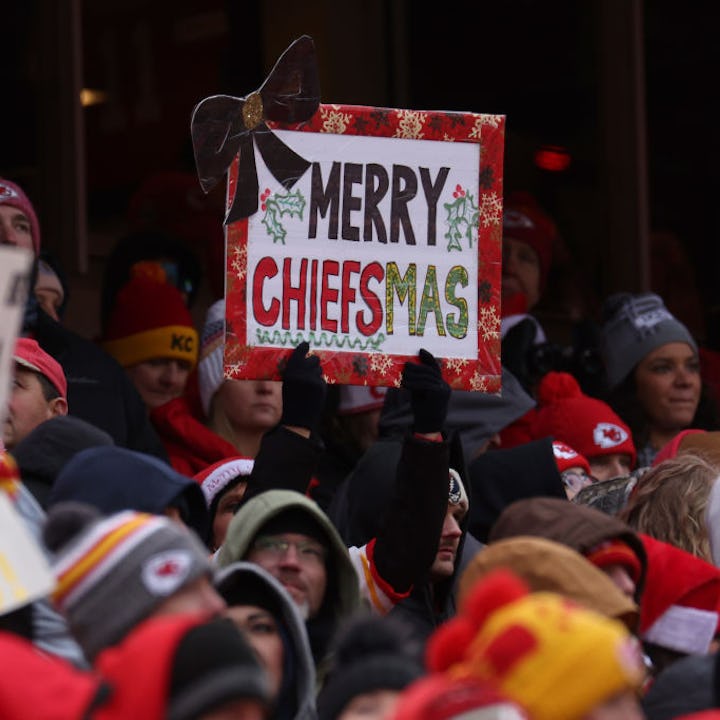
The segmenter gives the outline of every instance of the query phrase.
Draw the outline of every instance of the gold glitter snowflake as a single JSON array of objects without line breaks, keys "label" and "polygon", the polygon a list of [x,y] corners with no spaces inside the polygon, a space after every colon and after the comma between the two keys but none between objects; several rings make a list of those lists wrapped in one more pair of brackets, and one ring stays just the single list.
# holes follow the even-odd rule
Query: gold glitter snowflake
[{"label": "gold glitter snowflake", "polygon": [[469,133],[469,138],[477,139],[480,140],[482,136],[482,127],[487,126],[497,129],[500,125],[502,116],[489,114],[481,114],[476,116],[474,124]]},{"label": "gold glitter snowflake", "polygon": [[402,110],[397,113],[400,119],[398,129],[395,134],[395,137],[414,139],[420,139],[424,137],[423,128],[427,119],[427,114],[420,112],[406,110]]},{"label": "gold glitter snowflake", "polygon": [[450,358],[445,361],[445,367],[450,371],[456,374],[460,374],[467,365],[469,361],[464,358]]},{"label": "gold glitter snowflake", "polygon": [[322,132],[337,134],[344,134],[351,123],[352,117],[350,114],[342,113],[336,109],[336,106],[331,106],[332,110],[321,110],[322,124]]},{"label": "gold glitter snowflake", "polygon": [[501,225],[503,216],[502,199],[497,193],[492,192],[482,194],[479,208],[480,218],[480,222],[483,227],[493,227]]},{"label": "gold glitter snowflake", "polygon": [[480,316],[478,320],[478,330],[482,337],[483,341],[487,342],[500,337],[500,318],[495,307],[492,306],[488,307],[482,307],[480,311]]},{"label": "gold glitter snowflake", "polygon": [[480,392],[487,392],[488,387],[487,380],[485,376],[476,371],[471,378],[470,382],[470,386],[472,390]]},{"label": "gold glitter snowflake", "polygon": [[370,366],[372,371],[377,372],[382,376],[386,375],[393,365],[393,359],[388,355],[379,353],[370,355]]},{"label": "gold glitter snowflake", "polygon": [[241,245],[237,245],[233,248],[231,264],[230,265],[233,272],[237,278],[242,279],[245,277],[247,268],[247,246],[243,244]]}]

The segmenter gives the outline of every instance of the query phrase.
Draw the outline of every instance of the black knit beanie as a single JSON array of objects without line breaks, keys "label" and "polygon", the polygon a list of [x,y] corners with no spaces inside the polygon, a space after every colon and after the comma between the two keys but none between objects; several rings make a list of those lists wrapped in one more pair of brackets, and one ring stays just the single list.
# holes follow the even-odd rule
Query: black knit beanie
[{"label": "black knit beanie", "polygon": [[224,618],[217,618],[192,628],[183,636],[174,655],[170,682],[168,720],[192,720],[220,707],[225,703],[240,699],[256,699],[267,706],[270,702],[270,691],[268,679],[253,650],[231,620]]},{"label": "black knit beanie", "polygon": [[412,638],[410,627],[393,616],[363,616],[354,618],[340,629],[333,645],[333,657],[332,666],[319,694],[317,703],[319,720],[335,720],[352,700],[359,695],[382,690],[401,690],[424,674],[420,644]]}]

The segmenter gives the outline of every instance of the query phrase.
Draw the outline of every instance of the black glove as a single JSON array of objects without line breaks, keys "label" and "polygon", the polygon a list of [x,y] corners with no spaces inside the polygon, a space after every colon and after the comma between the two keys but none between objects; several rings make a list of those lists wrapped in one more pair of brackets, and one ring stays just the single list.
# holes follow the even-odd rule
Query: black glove
[{"label": "black glove", "polygon": [[414,421],[413,428],[415,432],[422,433],[441,432],[446,418],[451,389],[442,377],[440,367],[433,355],[422,348],[419,353],[420,363],[406,362],[403,371],[402,386],[410,392]]},{"label": "black glove", "polygon": [[309,342],[302,342],[292,352],[283,373],[282,397],[283,403],[282,424],[306,428],[312,432],[317,426],[324,410],[327,388],[326,383],[322,376],[322,370],[319,357],[315,355],[308,356]]}]

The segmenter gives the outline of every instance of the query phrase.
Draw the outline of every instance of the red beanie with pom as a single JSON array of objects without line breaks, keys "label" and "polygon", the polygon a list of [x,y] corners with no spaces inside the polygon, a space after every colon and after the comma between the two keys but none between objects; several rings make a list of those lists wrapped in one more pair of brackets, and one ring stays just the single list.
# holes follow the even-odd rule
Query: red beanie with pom
[{"label": "red beanie with pom", "polygon": [[610,407],[607,403],[583,393],[576,379],[569,373],[552,371],[546,374],[541,381],[537,393],[537,407],[533,419],[532,435],[534,439],[550,436],[569,445],[591,462],[595,457],[613,454],[628,454],[631,459],[631,469],[635,466],[637,455],[630,429]]}]

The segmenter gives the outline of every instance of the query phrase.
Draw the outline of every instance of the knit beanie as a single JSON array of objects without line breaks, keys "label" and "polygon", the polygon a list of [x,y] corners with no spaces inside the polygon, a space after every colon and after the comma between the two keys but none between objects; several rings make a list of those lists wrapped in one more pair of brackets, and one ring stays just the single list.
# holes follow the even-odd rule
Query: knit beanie
[{"label": "knit beanie", "polygon": [[[427,664],[432,672],[447,672],[456,679],[471,678],[492,684],[513,700],[523,706],[534,720],[579,720],[600,704],[623,691],[639,689],[645,677],[639,643],[621,623],[576,605],[561,595],[543,592],[527,593],[527,586],[507,570],[498,570],[474,586],[455,617],[441,626],[431,635],[427,645]],[[581,682],[568,682],[579,668],[590,668],[592,673],[584,673]]]},{"label": "knit beanie", "polygon": [[175,653],[171,671],[167,720],[195,720],[231,701],[239,699],[255,699],[267,706],[271,702],[269,680],[254,651],[242,634],[229,618],[216,618],[191,628],[180,641]]},{"label": "knit beanie", "polygon": [[42,349],[35,339],[22,337],[16,340],[13,356],[14,361],[24,367],[45,377],[53,386],[63,398],[67,398],[67,380],[63,369],[56,359]]},{"label": "knit beanie", "polygon": [[159,358],[184,360],[195,366],[198,354],[198,338],[191,315],[178,289],[168,283],[145,276],[132,277],[119,292],[108,321],[102,347],[124,367],[129,367],[141,362]]},{"label": "knit beanie", "polygon": [[553,248],[557,235],[557,228],[554,222],[530,193],[519,191],[511,194],[505,199],[503,221],[503,237],[514,239],[527,244],[535,251],[539,259],[540,273],[540,290],[544,290],[552,261]]},{"label": "knit beanie", "polygon": [[27,216],[30,222],[31,228],[31,234],[35,255],[37,256],[40,251],[40,225],[34,208],[31,202],[23,190],[17,184],[0,177],[0,204],[15,207]]},{"label": "knit beanie", "polygon": [[200,485],[208,507],[211,508],[214,500],[220,496],[227,487],[230,482],[240,477],[248,477],[252,471],[254,463],[254,459],[244,456],[225,458],[210,465],[195,475],[194,478]]},{"label": "knit beanie", "polygon": [[357,696],[381,690],[401,690],[424,674],[421,649],[412,640],[410,628],[393,616],[358,616],[342,627],[335,639],[333,662],[317,699],[319,720],[334,720],[340,716],[348,704]]},{"label": "knit beanie", "polygon": [[532,418],[531,433],[534,439],[550,436],[567,444],[591,462],[596,457],[613,454],[628,454],[631,459],[631,468],[635,466],[637,454],[630,429],[610,407],[607,403],[583,393],[577,380],[570,373],[551,371],[542,378],[537,391],[537,408]]},{"label": "knit beanie", "polygon": [[421,678],[414,682],[403,691],[394,710],[393,720],[482,720],[527,720],[528,716],[521,708],[488,684],[482,683],[474,679],[455,680],[448,673],[437,673]]},{"label": "knit beanie", "polygon": [[588,474],[590,474],[590,467],[587,459],[564,442],[555,440],[553,443],[553,454],[560,474],[571,468],[580,467]]},{"label": "knit beanie", "polygon": [[92,659],[101,650],[118,642],[138,623],[149,616],[169,597],[204,575],[211,577],[212,571],[207,552],[192,531],[165,517],[130,511],[120,512],[104,518],[91,507],[81,503],[65,502],[54,506],[49,512],[43,534],[44,540],[49,549],[57,554],[52,568],[57,582],[52,598],[57,609],[66,617],[69,627],[88,658]]},{"label": "knit beanie", "polygon": [[608,387],[612,389],[620,385],[642,359],[652,351],[661,346],[669,343],[680,342],[688,344],[694,351],[698,351],[696,342],[687,328],[670,313],[665,306],[661,297],[653,293],[633,295],[629,293],[616,293],[607,298],[603,306],[604,323],[601,329],[601,348],[604,359]]},{"label": "knit beanie", "polygon": [[592,564],[602,570],[613,565],[620,565],[627,571],[633,582],[637,584],[641,578],[642,568],[638,555],[628,544],[619,539],[615,538],[603,542],[588,551],[585,556]]},{"label": "knit beanie", "polygon": [[211,400],[224,381],[225,310],[225,300],[221,299],[212,304],[208,310],[202,331],[201,338],[198,369],[198,380],[199,390],[202,406],[206,416],[209,414]]}]

